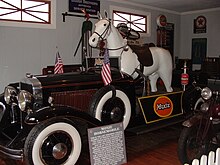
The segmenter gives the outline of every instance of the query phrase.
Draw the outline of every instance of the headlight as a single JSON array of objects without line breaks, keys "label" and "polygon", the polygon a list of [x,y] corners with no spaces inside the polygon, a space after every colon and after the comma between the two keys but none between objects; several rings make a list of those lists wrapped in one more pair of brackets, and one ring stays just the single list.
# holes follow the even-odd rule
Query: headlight
[{"label": "headlight", "polygon": [[4,94],[4,99],[7,104],[10,104],[11,103],[11,99],[16,97],[17,96],[17,92],[15,88],[11,86],[7,86],[5,89]]},{"label": "headlight", "polygon": [[212,91],[207,87],[206,87],[202,89],[201,94],[202,98],[206,100],[210,99],[212,96]]},{"label": "headlight", "polygon": [[18,96],[18,103],[19,107],[21,110],[22,111],[28,110],[26,109],[29,108],[32,104],[32,98],[33,100],[32,94],[27,91],[23,90],[21,90]]},{"label": "headlight", "polygon": [[207,112],[209,109],[209,103],[206,102],[202,104],[200,108],[201,111],[203,112]]}]

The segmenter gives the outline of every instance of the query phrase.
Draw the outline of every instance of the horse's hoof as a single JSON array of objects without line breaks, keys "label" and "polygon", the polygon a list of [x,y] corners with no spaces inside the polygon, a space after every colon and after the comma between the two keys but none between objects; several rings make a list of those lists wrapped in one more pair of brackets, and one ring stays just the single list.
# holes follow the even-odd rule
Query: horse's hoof
[{"label": "horse's hoof", "polygon": [[171,87],[168,91],[167,89],[167,92],[173,92],[173,89]]}]

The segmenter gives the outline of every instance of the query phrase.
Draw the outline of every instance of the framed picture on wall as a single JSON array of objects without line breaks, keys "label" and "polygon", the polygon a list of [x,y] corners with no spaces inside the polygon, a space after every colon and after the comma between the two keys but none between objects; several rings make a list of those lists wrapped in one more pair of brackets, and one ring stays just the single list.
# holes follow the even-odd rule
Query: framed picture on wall
[{"label": "framed picture on wall", "polygon": [[192,64],[202,64],[202,63],[206,57],[207,51],[207,38],[195,38],[193,39],[192,40],[192,52],[191,57],[192,55]]},{"label": "framed picture on wall", "polygon": [[206,26],[207,22],[206,17],[202,16],[198,16],[194,21],[194,33],[206,33]]}]

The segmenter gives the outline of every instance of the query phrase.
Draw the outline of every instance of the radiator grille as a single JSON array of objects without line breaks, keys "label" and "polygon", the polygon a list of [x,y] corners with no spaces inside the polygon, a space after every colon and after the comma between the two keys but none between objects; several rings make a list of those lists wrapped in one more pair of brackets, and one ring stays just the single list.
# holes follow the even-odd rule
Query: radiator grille
[{"label": "radiator grille", "polygon": [[54,104],[58,104],[70,106],[75,107],[82,111],[87,112],[88,112],[89,107],[89,103],[90,103],[92,97],[97,90],[95,89],[92,89],[88,90],[83,90],[71,91],[57,92],[51,93],[51,95],[54,99]]}]

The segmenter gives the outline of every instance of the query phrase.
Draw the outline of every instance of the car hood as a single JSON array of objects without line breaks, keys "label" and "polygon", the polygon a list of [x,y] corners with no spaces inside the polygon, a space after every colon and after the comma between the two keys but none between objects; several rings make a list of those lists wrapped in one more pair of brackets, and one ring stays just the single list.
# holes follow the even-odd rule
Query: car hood
[{"label": "car hood", "polygon": [[[37,76],[33,76],[32,79],[36,79],[41,83],[41,87],[44,87],[56,85],[65,85],[79,83],[88,83],[86,82],[95,83],[103,83],[102,80],[101,73],[101,69],[97,69],[95,70],[79,72],[72,72],[60,74],[42,75]],[[119,71],[111,70],[111,73],[113,81],[119,81],[123,79],[124,80],[129,79],[131,78],[125,75],[122,75]],[[23,82],[27,82],[27,79],[31,80],[28,78],[26,78],[26,81],[24,78]]]}]

